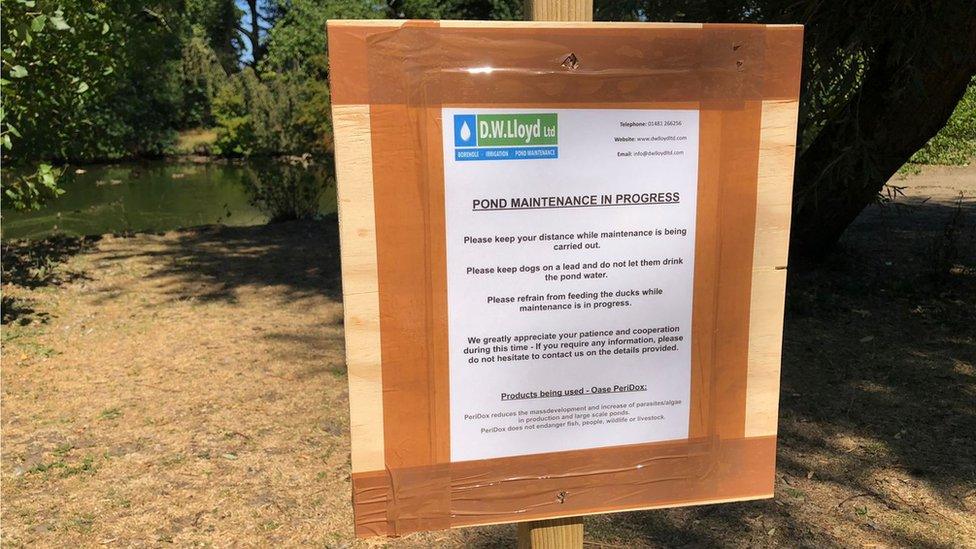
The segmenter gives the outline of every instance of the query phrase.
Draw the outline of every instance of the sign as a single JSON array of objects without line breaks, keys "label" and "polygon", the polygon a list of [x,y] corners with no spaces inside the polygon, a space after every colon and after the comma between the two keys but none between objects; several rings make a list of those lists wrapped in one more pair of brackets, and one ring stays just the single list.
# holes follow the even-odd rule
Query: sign
[{"label": "sign", "polygon": [[[698,160],[699,111],[690,110],[564,109],[547,113],[498,113],[497,109],[480,109],[474,114],[461,114],[462,109],[444,108],[441,119],[455,122],[443,127],[447,258],[452,462],[688,438],[691,361],[691,325]],[[498,162],[466,163],[456,147],[467,124],[477,118],[479,144],[489,135],[513,136],[505,144],[527,144],[548,133],[547,142],[562,152],[524,163],[517,154],[495,157]]]},{"label": "sign", "polygon": [[331,21],[328,27],[336,151],[352,452],[353,506],[357,536],[398,535],[412,531],[770,497],[773,491],[779,366],[802,31],[799,26]]}]

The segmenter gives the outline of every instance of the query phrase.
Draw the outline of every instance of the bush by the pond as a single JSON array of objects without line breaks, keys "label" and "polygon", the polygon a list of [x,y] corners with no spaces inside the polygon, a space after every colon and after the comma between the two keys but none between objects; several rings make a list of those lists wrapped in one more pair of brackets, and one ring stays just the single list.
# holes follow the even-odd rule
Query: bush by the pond
[{"label": "bush by the pond", "polygon": [[217,129],[217,153],[227,156],[268,156],[324,153],[328,130],[329,91],[325,83],[309,79],[298,73],[266,74],[261,78],[249,67],[229,78],[215,98],[213,108]]},{"label": "bush by the pond", "polygon": [[271,223],[300,219],[311,219],[318,213],[320,201],[327,184],[331,179],[331,169],[328,162],[310,162],[308,157],[288,162],[279,162],[256,165],[250,168],[248,176],[244,181],[250,203],[266,215]]}]

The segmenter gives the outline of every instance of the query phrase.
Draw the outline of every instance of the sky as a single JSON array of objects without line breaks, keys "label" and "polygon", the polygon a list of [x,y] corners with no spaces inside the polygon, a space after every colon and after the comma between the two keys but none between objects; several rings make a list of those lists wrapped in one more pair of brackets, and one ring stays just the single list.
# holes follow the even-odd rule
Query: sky
[{"label": "sky", "polygon": [[[241,26],[249,27],[251,23],[251,19],[247,3],[243,0],[236,0],[236,5],[243,13],[241,21]],[[243,48],[241,55],[242,62],[247,63],[251,62],[253,59],[253,54],[251,48],[250,42],[246,40],[242,40]]]}]

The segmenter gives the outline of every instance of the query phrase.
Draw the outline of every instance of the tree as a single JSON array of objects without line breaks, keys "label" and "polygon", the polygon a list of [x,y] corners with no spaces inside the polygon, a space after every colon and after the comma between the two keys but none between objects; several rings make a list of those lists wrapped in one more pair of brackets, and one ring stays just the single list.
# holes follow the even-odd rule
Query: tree
[{"label": "tree", "polygon": [[264,72],[279,72],[297,70],[312,78],[327,79],[327,36],[324,30],[328,19],[373,19],[387,16],[386,12],[369,3],[358,0],[292,0],[287,11],[280,13],[275,25],[269,32],[267,42],[267,55],[261,67]]},{"label": "tree", "polygon": [[445,19],[506,20],[514,20],[521,19],[523,1],[518,0],[388,0],[387,5],[388,18]]},{"label": "tree", "polygon": [[180,71],[182,96],[179,125],[181,129],[209,127],[214,124],[212,105],[221,87],[227,81],[227,75],[218,55],[210,46],[206,38],[195,31],[194,35],[184,43]]},{"label": "tree", "polygon": [[323,108],[328,109],[327,87],[324,101],[317,103],[311,95],[315,91],[311,86],[317,82],[306,78],[299,73],[268,74],[260,80],[253,69],[248,68],[230,77],[215,99],[213,109],[217,124],[217,139],[215,145],[221,154],[232,156],[258,156],[301,155],[305,153],[323,153],[326,145],[322,126],[328,122],[324,112],[311,117],[308,112],[320,103]]},{"label": "tree", "polygon": [[40,159],[57,161],[90,161],[137,155],[161,154],[172,139],[180,105],[179,66],[181,40],[178,9],[182,0],[133,1],[129,0],[106,0],[95,2],[76,0],[45,1],[17,0],[4,3],[3,50],[5,124],[16,129],[11,147],[4,152],[4,159],[16,163]]},{"label": "tree", "polygon": [[[878,2],[852,2],[842,6],[818,6],[810,11],[803,98],[813,109],[805,112],[805,144],[797,158],[791,255],[818,257],[828,252],[859,213],[879,195],[888,179],[944,126],[976,71],[976,8],[968,2]],[[847,52],[855,52],[859,73],[841,99],[818,104],[816,97],[828,76],[838,73],[837,58]],[[818,69],[833,64],[832,70]]]},{"label": "tree", "polygon": [[239,61],[241,44],[238,32],[238,26],[242,17],[242,12],[236,5],[234,0],[186,0],[184,20],[192,29],[183,33],[189,36],[200,37],[214,53],[226,73],[235,72],[239,67]]},{"label": "tree", "polygon": [[242,40],[247,41],[247,48],[251,54],[248,64],[254,67],[258,67],[267,52],[267,45],[266,40],[268,32],[274,27],[278,19],[285,15],[292,1],[283,2],[278,0],[244,0],[244,10],[236,28]]},{"label": "tree", "polygon": [[628,0],[623,2],[597,1],[595,8],[596,19],[796,23],[805,24],[804,58],[791,242],[791,256],[819,257],[829,251],[856,216],[878,197],[888,179],[945,124],[976,70],[976,10],[971,2],[945,0],[930,2],[875,0],[852,0],[844,3],[785,0],[715,0],[707,2],[692,0]]},{"label": "tree", "polygon": [[[28,0],[1,3],[5,18],[3,26],[2,76],[0,84],[3,88],[3,105],[0,109],[0,137],[4,158],[9,163],[14,153],[20,152],[23,133],[31,130],[27,122],[31,117],[30,103],[34,97],[40,96],[54,106],[65,108],[77,106],[99,76],[112,70],[110,63],[97,70],[94,65],[101,62],[96,54],[93,59],[76,59],[72,62],[58,63],[62,40],[79,32],[66,20],[64,9],[49,5],[36,6],[36,2]],[[47,163],[38,163],[22,169],[23,174],[11,174],[0,179],[4,204],[17,210],[37,209],[44,202],[64,192],[57,186],[60,172]],[[104,34],[109,30],[103,21],[100,31]],[[97,15],[90,19],[97,26]]]}]

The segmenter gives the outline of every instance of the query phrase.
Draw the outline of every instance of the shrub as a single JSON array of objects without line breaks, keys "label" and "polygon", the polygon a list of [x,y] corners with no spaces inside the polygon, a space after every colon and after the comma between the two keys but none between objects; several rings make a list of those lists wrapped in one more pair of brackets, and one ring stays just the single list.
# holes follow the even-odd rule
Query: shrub
[{"label": "shrub", "polygon": [[249,67],[229,79],[219,92],[214,102],[214,112],[217,130],[216,145],[219,153],[228,156],[264,156],[318,154],[325,153],[328,105],[328,90],[325,83],[303,77],[300,73],[266,74],[264,81]]},{"label": "shrub", "polygon": [[268,216],[271,223],[291,220],[312,218],[319,212],[319,203],[327,184],[331,179],[331,162],[313,162],[306,157],[301,159],[289,161],[250,162],[249,174],[245,181],[245,187],[251,204]]},{"label": "shrub", "polygon": [[203,37],[194,35],[183,47],[180,71],[183,96],[180,123],[182,128],[210,127],[214,124],[212,109],[213,102],[218,92],[228,78],[216,54]]}]

